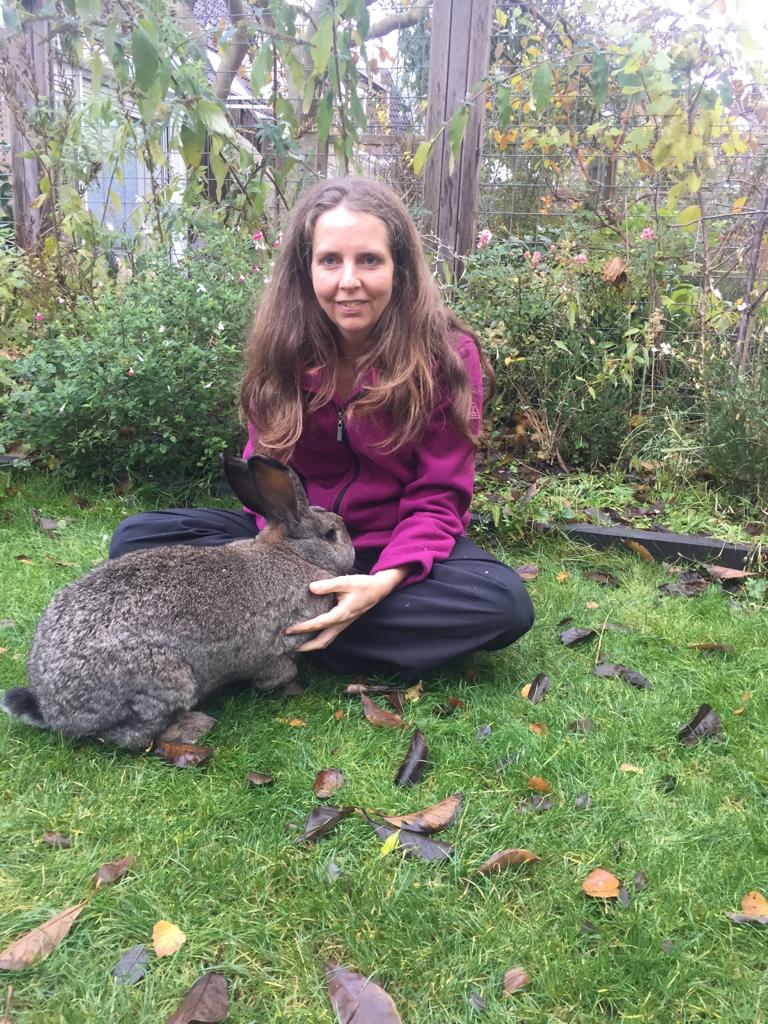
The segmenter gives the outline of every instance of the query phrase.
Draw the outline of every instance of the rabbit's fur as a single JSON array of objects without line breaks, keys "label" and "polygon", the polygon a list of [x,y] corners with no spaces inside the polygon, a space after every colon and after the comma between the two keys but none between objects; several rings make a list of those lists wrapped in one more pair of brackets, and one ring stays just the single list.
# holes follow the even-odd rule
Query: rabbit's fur
[{"label": "rabbit's fur", "polygon": [[301,482],[290,468],[257,454],[247,461],[224,456],[225,473],[238,498],[268,521],[256,538],[215,546],[165,546],[136,551],[100,565],[57,593],[38,623],[28,662],[28,687],[7,690],[1,708],[32,725],[78,737],[95,735],[127,749],[143,749],[182,713],[231,680],[249,679],[257,689],[271,690],[296,678],[295,649],[308,639],[309,634],[284,635],[286,627],[330,610],[334,597],[311,595],[309,582],[344,574],[353,567],[354,551],[343,521],[335,514],[309,506]]}]

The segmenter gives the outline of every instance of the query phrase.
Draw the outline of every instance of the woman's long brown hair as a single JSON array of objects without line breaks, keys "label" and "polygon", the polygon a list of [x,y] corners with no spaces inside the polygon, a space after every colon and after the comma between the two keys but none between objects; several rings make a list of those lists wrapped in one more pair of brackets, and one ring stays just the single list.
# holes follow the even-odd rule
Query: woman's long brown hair
[{"label": "woman's long brown hair", "polygon": [[[453,421],[463,436],[478,441],[472,426],[482,411],[473,407],[473,395],[464,364],[453,343],[457,334],[466,332],[478,345],[476,337],[445,306],[427,266],[419,235],[405,206],[387,185],[370,179],[351,177],[320,182],[304,195],[294,209],[293,216],[283,238],[271,280],[257,310],[247,343],[245,372],[241,388],[241,414],[258,428],[260,450],[287,460],[302,433],[305,408],[300,381],[307,367],[323,369],[323,385],[308,401],[309,412],[329,402],[335,390],[340,337],[338,330],[321,308],[315,296],[311,278],[312,241],[317,218],[338,206],[378,217],[386,225],[394,266],[393,296],[373,329],[357,371],[361,378],[370,367],[376,367],[375,383],[350,405],[351,415],[385,414],[393,429],[383,445],[389,451],[418,440],[441,396],[450,395]],[[485,372],[492,379],[487,360],[483,360]]]}]

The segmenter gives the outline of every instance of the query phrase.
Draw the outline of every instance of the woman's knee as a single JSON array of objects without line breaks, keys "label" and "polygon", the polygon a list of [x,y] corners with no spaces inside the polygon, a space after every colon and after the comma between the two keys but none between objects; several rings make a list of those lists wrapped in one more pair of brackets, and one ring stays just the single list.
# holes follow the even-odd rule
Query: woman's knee
[{"label": "woman's knee", "polygon": [[137,513],[120,522],[113,533],[110,543],[108,557],[113,559],[147,545],[141,542],[146,535],[146,522],[148,518],[147,513]]},{"label": "woman's knee", "polygon": [[500,563],[493,576],[494,591],[493,612],[496,622],[499,639],[504,638],[506,643],[510,643],[527,633],[533,626],[535,619],[534,607],[524,583],[514,569]]}]

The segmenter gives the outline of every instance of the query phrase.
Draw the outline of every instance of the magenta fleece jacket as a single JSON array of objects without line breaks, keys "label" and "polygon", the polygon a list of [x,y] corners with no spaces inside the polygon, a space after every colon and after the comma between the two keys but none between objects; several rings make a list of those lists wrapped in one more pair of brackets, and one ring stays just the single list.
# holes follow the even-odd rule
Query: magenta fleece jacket
[{"label": "magenta fleece jacket", "polygon": [[[453,428],[447,400],[438,402],[423,438],[415,445],[407,445],[395,452],[385,452],[375,446],[387,435],[387,424],[377,417],[347,415],[347,407],[359,392],[343,403],[338,397],[305,418],[304,428],[290,462],[305,486],[310,503],[338,513],[343,517],[356,549],[382,549],[370,573],[408,565],[411,569],[403,587],[426,578],[434,562],[448,558],[457,537],[465,533],[474,483],[474,446]],[[479,429],[483,391],[482,368],[475,344],[468,335],[457,336],[457,349],[464,360],[474,396],[473,430]],[[316,391],[320,370],[306,373],[302,384],[306,391]],[[251,423],[243,459],[255,452],[257,435]]]}]

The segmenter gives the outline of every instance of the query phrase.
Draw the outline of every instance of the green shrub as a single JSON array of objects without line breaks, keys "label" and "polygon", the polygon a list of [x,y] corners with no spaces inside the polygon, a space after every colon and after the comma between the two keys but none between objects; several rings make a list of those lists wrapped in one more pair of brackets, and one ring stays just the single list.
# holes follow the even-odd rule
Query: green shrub
[{"label": "green shrub", "polygon": [[453,305],[458,314],[479,334],[497,375],[495,421],[501,433],[524,413],[540,456],[552,460],[558,451],[568,460],[587,466],[608,463],[618,455],[639,396],[637,382],[649,356],[639,307],[628,298],[626,287],[602,282],[598,267],[590,263],[566,241],[556,243],[541,239],[535,247],[516,241],[490,245],[470,257]]},{"label": "green shrub", "polygon": [[220,233],[208,239],[204,248],[188,251],[179,263],[170,263],[165,255],[146,257],[128,284],[105,285],[95,307],[83,300],[65,322],[39,324],[41,333],[30,352],[10,363],[8,383],[0,400],[0,442],[7,448],[13,444],[78,476],[105,480],[125,471],[141,478],[171,480],[202,479],[216,469],[219,452],[237,449],[243,440],[236,413],[236,392],[241,370],[241,348],[263,272],[252,269],[260,257],[267,273],[266,253],[238,235]]}]

